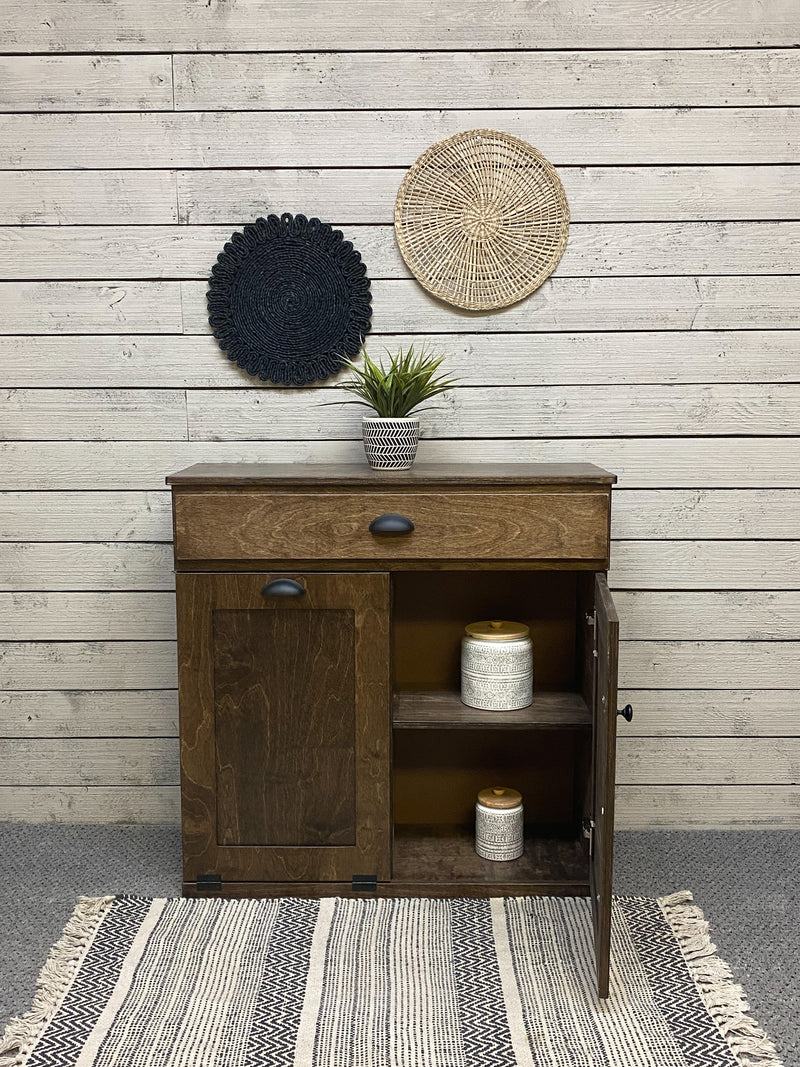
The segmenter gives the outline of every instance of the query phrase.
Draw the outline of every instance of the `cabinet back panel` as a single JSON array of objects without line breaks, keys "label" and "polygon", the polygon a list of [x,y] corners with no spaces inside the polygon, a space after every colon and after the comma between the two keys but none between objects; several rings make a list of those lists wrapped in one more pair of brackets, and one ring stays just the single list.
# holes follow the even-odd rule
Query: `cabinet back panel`
[{"label": "cabinet back panel", "polygon": [[527,623],[531,629],[534,665],[534,689],[549,691],[576,689],[576,574],[569,572],[444,571],[424,572],[409,571],[393,573],[393,683],[396,690],[458,690],[460,686],[460,645],[466,624],[485,619],[500,618]]},{"label": "cabinet back panel", "polygon": [[512,743],[502,731],[430,731],[396,731],[394,741],[394,820],[396,824],[448,824],[473,825],[475,803],[479,789],[500,785],[515,788],[522,792],[526,823],[575,828],[575,746],[577,742],[573,732],[527,731],[514,732]]},{"label": "cabinet back panel", "polygon": [[218,843],[225,845],[355,845],[355,745],[354,612],[347,610],[283,611],[215,610],[213,621]]}]

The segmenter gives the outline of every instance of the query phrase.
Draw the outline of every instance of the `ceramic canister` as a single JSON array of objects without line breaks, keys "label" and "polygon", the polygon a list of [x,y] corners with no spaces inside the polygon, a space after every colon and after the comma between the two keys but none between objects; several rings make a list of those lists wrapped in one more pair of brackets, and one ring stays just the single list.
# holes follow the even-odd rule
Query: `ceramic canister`
[{"label": "ceramic canister", "polygon": [[504,711],[527,707],[533,700],[533,668],[532,645],[527,624],[493,620],[473,623],[466,627],[461,650],[461,701],[468,706],[491,711]]},{"label": "ceramic canister", "polygon": [[475,850],[479,856],[489,860],[504,861],[518,859],[523,853],[524,849],[522,796],[517,790],[506,787],[492,787],[481,790],[478,795],[476,807]]}]

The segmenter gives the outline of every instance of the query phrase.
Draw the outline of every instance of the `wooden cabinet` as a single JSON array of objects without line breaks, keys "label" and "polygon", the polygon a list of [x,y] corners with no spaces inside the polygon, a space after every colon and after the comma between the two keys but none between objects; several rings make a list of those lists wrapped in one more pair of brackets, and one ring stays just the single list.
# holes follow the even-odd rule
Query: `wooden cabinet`
[{"label": "wooden cabinet", "polygon": [[[182,793],[185,892],[231,895],[322,894],[430,895],[592,894],[600,995],[607,994],[611,903],[618,623],[606,582],[612,475],[591,465],[544,464],[419,466],[407,472],[377,473],[364,466],[203,465],[172,475],[177,585]],[[534,701],[519,712],[490,712],[467,708],[459,699],[460,642],[465,623],[498,616],[528,622],[534,646]],[[525,797],[526,847],[522,859],[497,864],[478,857],[473,848],[474,802],[479,789],[495,783],[516,787]]]},{"label": "wooden cabinet", "polygon": [[309,574],[292,578],[266,573],[178,573],[177,582],[184,856],[184,877],[188,882],[212,873],[226,886],[235,883],[350,881],[354,872],[369,871],[386,880],[390,875],[390,726],[385,706],[389,679],[389,577],[386,573]]}]

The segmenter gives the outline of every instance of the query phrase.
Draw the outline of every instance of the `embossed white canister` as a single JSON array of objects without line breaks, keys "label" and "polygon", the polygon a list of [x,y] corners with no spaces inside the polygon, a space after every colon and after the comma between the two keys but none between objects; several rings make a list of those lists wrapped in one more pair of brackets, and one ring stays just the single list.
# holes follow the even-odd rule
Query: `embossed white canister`
[{"label": "embossed white canister", "polygon": [[499,711],[511,710],[527,707],[533,700],[533,667],[532,644],[527,625],[515,622],[494,620],[472,623],[466,627],[461,650],[461,701],[468,706],[484,710]]},{"label": "embossed white canister", "polygon": [[478,795],[476,806],[475,851],[483,858],[496,861],[504,861],[518,859],[524,852],[524,824],[522,798],[517,790],[506,787],[492,787],[481,790]]}]

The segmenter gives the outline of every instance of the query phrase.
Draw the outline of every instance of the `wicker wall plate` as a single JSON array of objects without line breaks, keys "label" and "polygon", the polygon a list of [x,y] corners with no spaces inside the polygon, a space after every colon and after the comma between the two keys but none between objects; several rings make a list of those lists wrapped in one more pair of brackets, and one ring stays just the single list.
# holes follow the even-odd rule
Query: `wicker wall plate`
[{"label": "wicker wall plate", "polygon": [[259,379],[287,385],[302,385],[326,378],[340,369],[342,356],[356,356],[371,324],[371,291],[364,264],[351,243],[343,240],[342,233],[316,218],[285,214],[261,219],[234,233],[213,267],[207,294],[209,320],[215,337],[230,359]]},{"label": "wicker wall plate", "polygon": [[401,252],[412,273],[430,293],[456,306],[471,310],[486,310],[510,305],[533,292],[555,270],[566,245],[570,215],[562,183],[550,162],[530,144],[504,132],[480,129],[459,133],[428,148],[411,167],[401,183],[395,206],[395,230]]}]

